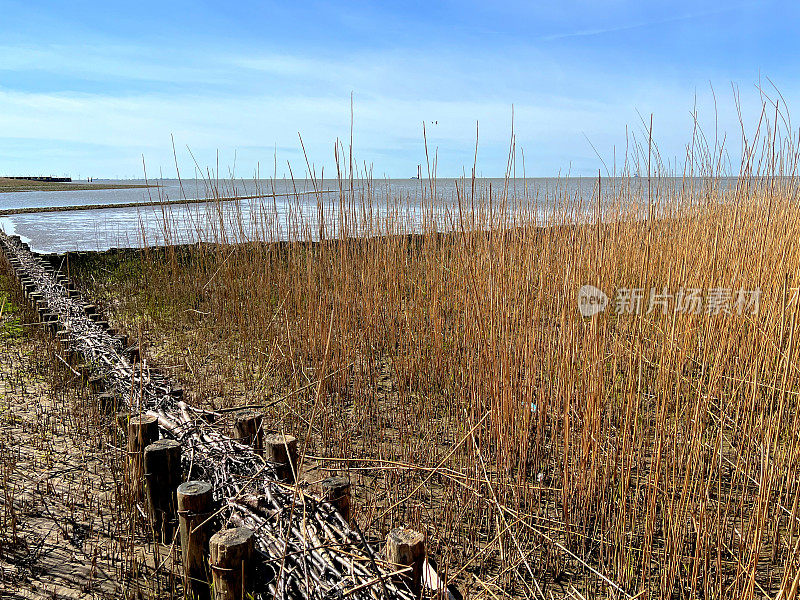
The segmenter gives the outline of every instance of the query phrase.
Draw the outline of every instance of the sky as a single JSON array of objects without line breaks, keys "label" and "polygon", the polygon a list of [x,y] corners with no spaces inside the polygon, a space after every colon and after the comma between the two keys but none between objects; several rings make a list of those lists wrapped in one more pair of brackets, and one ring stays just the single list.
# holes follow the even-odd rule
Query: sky
[{"label": "sky", "polygon": [[438,176],[469,174],[475,161],[479,176],[503,176],[507,169],[513,117],[517,176],[591,175],[620,168],[634,135],[643,140],[652,114],[653,135],[664,161],[679,168],[692,135],[695,110],[708,139],[723,139],[734,156],[741,138],[733,91],[737,89],[747,128],[758,122],[764,90],[774,99],[779,91],[790,109],[800,90],[800,7],[794,2],[627,1],[518,2],[450,1],[211,2],[206,0],[114,3],[78,0],[63,2],[0,0],[0,175],[67,175],[78,178],[176,177],[193,177],[197,168],[235,177],[305,175],[310,164],[317,176],[335,177],[337,139],[347,157],[352,133],[354,161],[377,177],[412,177],[421,163],[435,159]]}]

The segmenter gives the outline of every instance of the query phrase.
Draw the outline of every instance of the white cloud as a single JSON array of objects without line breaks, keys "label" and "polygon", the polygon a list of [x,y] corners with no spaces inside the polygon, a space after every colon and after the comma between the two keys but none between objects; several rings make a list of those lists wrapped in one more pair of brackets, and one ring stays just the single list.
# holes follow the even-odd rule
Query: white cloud
[{"label": "white cloud", "polygon": [[[0,68],[10,72],[46,71],[103,78],[107,73],[125,81],[183,83],[182,87],[158,94],[159,84],[145,84],[120,93],[101,85],[79,92],[0,89],[0,144],[12,149],[25,139],[25,147],[51,148],[55,144],[104,147],[103,153],[86,149],[56,168],[98,173],[118,161],[126,174],[139,170],[137,155],[144,153],[151,167],[172,170],[171,133],[179,149],[189,145],[203,166],[215,164],[218,147],[230,162],[237,148],[241,172],[253,169],[257,161],[272,165],[272,147],[280,147],[279,161],[291,160],[303,169],[297,133],[301,132],[311,160],[332,170],[334,140],[350,138],[350,91],[355,95],[355,141],[360,160],[375,161],[377,172],[404,176],[424,160],[421,122],[428,123],[429,148],[440,148],[440,173],[456,174],[471,166],[476,121],[480,121],[480,156],[482,172],[498,176],[504,169],[511,127],[511,104],[515,105],[515,129],[518,147],[524,147],[529,170],[543,176],[568,169],[573,158],[589,173],[600,165],[584,135],[608,158],[616,145],[618,157],[624,151],[626,123],[640,130],[637,113],[655,113],[655,134],[667,156],[681,155],[691,133],[692,85],[662,76],[610,71],[601,66],[554,59],[531,49],[517,55],[499,51],[491,55],[398,51],[337,57],[317,57],[268,52],[216,54],[160,60],[157,52],[129,47],[0,47]],[[730,94],[718,93],[722,128],[738,131]],[[711,97],[704,81],[698,104],[705,115],[714,111]],[[754,94],[744,94],[746,115],[752,115]],[[184,166],[191,160],[182,152]]]}]

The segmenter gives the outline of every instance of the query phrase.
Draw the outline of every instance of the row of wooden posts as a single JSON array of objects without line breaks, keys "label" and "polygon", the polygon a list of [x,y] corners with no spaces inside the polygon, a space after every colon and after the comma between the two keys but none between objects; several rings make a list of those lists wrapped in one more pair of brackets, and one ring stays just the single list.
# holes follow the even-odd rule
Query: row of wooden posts
[{"label": "row of wooden posts", "polygon": [[[213,593],[214,600],[239,600],[244,597],[255,554],[254,533],[245,527],[223,529],[212,534],[216,514],[212,485],[205,481],[182,481],[181,446],[176,440],[159,439],[158,417],[145,414],[132,416],[123,411],[117,414],[117,421],[127,432],[128,468],[135,502],[144,502],[154,539],[161,543],[171,543],[177,531],[180,540],[185,586],[190,597],[208,597]],[[19,259],[7,255],[7,260],[17,276],[25,297],[38,314],[40,324],[59,341],[67,366],[85,377],[92,391],[97,394],[100,406],[106,410],[116,410],[115,396],[105,391],[102,378],[91,377],[88,365],[76,363],[76,351],[59,315],[51,310],[44,296]],[[296,483],[298,460],[297,440],[294,436],[275,433],[264,434],[261,413],[247,411],[237,414],[233,428],[233,437],[248,445],[275,466],[279,478],[289,484]],[[385,546],[385,557],[388,562],[406,570],[406,579],[413,593],[420,594],[426,555],[424,534],[410,529],[397,527],[388,534]],[[335,476],[321,481],[321,498],[334,506],[346,522],[351,522],[350,481],[347,477]],[[84,314],[95,323],[121,342],[131,363],[139,360],[138,346],[128,346],[127,337],[116,333],[101,316],[95,305],[83,303]],[[68,279],[45,261],[38,259],[46,274],[64,287],[69,298],[79,301],[80,294]],[[183,395],[181,388],[174,388],[171,393]],[[215,413],[208,413],[208,418],[213,419]]]},{"label": "row of wooden posts", "polygon": [[[157,417],[146,415],[130,418],[128,425],[128,449],[131,479],[139,484],[133,491],[144,499],[154,536],[162,543],[170,543],[175,533],[175,514],[179,531],[186,587],[199,596],[208,581],[206,566],[207,551],[215,599],[241,598],[237,590],[244,589],[250,560],[253,554],[253,534],[246,528],[224,529],[212,535],[214,507],[213,492],[210,482],[190,481],[181,483],[180,444],[170,439],[158,439]],[[298,460],[297,441],[293,436],[278,434],[262,435],[261,415],[249,412],[237,418],[234,428],[236,437],[263,452],[265,459],[277,465],[286,483],[294,483]],[[387,560],[394,564],[411,568],[411,587],[416,593],[420,590],[425,548],[424,535],[401,527],[392,531],[388,537],[385,548]],[[321,481],[322,498],[334,506],[346,521],[350,522],[350,481],[347,477],[335,476]]]}]

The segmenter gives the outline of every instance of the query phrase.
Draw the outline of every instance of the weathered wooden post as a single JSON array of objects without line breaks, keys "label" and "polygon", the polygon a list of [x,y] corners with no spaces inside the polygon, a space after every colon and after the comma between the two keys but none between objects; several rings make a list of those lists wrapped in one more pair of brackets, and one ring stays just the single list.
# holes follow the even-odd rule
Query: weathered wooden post
[{"label": "weathered wooden post", "polygon": [[422,573],[425,559],[425,537],[422,533],[406,528],[394,528],[387,537],[385,551],[386,559],[398,568],[409,567],[410,571],[402,576],[408,582],[410,590],[415,594],[420,594]]},{"label": "weathered wooden post", "polygon": [[208,549],[211,525],[208,520],[212,511],[213,499],[212,487],[210,483],[203,481],[190,481],[181,484],[177,489],[177,503],[185,587],[188,597],[206,598],[209,596],[207,563],[206,556]]},{"label": "weathered wooden post", "polygon": [[100,410],[106,413],[111,413],[116,410],[117,405],[116,401],[116,397],[112,393],[105,392],[98,394],[98,402]]},{"label": "weathered wooden post", "polygon": [[269,434],[264,437],[264,448],[265,458],[274,463],[277,463],[277,474],[280,479],[285,480],[291,483],[295,482],[297,476],[298,460],[298,454],[297,441],[294,436],[281,434]]},{"label": "weathered wooden post", "polygon": [[76,371],[83,381],[88,381],[89,374],[90,370],[88,365],[84,362],[78,362],[75,366],[74,370]]},{"label": "weathered wooden post", "polygon": [[68,365],[73,365],[76,361],[77,354],[74,345],[75,340],[68,332],[64,332],[59,341],[63,358]]},{"label": "weathered wooden post", "polygon": [[214,600],[242,600],[247,583],[247,576],[254,547],[253,533],[249,528],[236,528],[223,530],[213,535],[209,542]]},{"label": "weathered wooden post", "polygon": [[127,447],[129,463],[129,470],[134,498],[138,500],[142,497],[144,488],[143,477],[143,451],[149,445],[158,440],[158,426],[157,417],[150,415],[141,415],[139,416],[131,417],[127,424],[127,430],[128,434]]},{"label": "weathered wooden post", "polygon": [[65,340],[70,340],[71,336],[69,332],[65,330],[63,330],[56,333],[55,340],[62,351],[65,347]]},{"label": "weathered wooden post", "polygon": [[46,330],[50,333],[54,335],[57,331],[58,325],[58,314],[51,312],[46,312],[42,317],[42,322],[44,323]]},{"label": "weathered wooden post", "polygon": [[181,468],[180,464],[181,446],[176,440],[162,439],[149,444],[144,451],[144,475],[147,507],[156,541],[163,543],[171,543],[175,530],[176,500],[176,491],[181,479]]},{"label": "weathered wooden post", "polygon": [[124,410],[116,411],[116,423],[119,430],[123,435],[127,435],[129,422],[131,419],[131,415],[128,411]]},{"label": "weathered wooden post", "polygon": [[321,481],[322,493],[322,498],[335,507],[344,520],[348,523],[350,522],[350,504],[351,498],[350,479],[344,476],[332,476]]},{"label": "weathered wooden post", "polygon": [[127,348],[127,353],[129,357],[131,362],[136,362],[140,361],[141,356],[140,355],[140,349],[138,345]]},{"label": "weathered wooden post", "polygon": [[43,296],[41,292],[35,291],[29,294],[29,302],[32,309],[38,311],[40,301],[42,301]]},{"label": "weathered wooden post", "polygon": [[255,451],[259,454],[263,454],[263,433],[262,424],[263,418],[260,413],[253,411],[243,411],[236,415],[234,427],[234,438],[244,444],[252,446]]},{"label": "weathered wooden post", "polygon": [[105,380],[103,377],[94,375],[89,378],[88,382],[90,389],[93,394],[100,394],[105,391],[106,383],[105,385]]}]

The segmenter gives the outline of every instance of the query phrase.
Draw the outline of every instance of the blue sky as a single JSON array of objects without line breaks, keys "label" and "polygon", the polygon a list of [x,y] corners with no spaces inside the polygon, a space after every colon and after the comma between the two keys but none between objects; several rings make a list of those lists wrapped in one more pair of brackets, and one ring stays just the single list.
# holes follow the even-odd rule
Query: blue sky
[{"label": "blue sky", "polygon": [[[691,135],[695,102],[707,133],[727,132],[732,153],[738,150],[738,127],[731,85],[739,86],[746,121],[754,125],[760,109],[758,82],[771,89],[766,77],[777,85],[789,105],[800,91],[800,8],[790,2],[632,2],[627,0],[560,2],[232,2],[23,2],[0,0],[0,174],[28,173],[104,177],[139,177],[144,157],[149,175],[175,176],[171,135],[174,139],[183,176],[192,176],[195,162],[227,174],[235,167],[236,176],[272,175],[276,156],[278,175],[288,174],[287,161],[299,176],[306,170],[298,133],[316,170],[334,175],[334,141],[349,142],[351,93],[354,107],[354,148],[357,161],[371,165],[376,176],[410,177],[425,159],[421,123],[426,122],[429,149],[437,152],[440,176],[458,175],[472,167],[477,121],[479,125],[478,172],[486,176],[503,176],[506,166],[513,110],[517,149],[524,149],[526,175],[594,174],[602,165],[592,145],[609,166],[625,154],[626,130],[642,133],[641,116],[654,115],[654,135],[665,160],[681,159]],[[517,175],[522,173],[521,152],[517,160]]]}]

